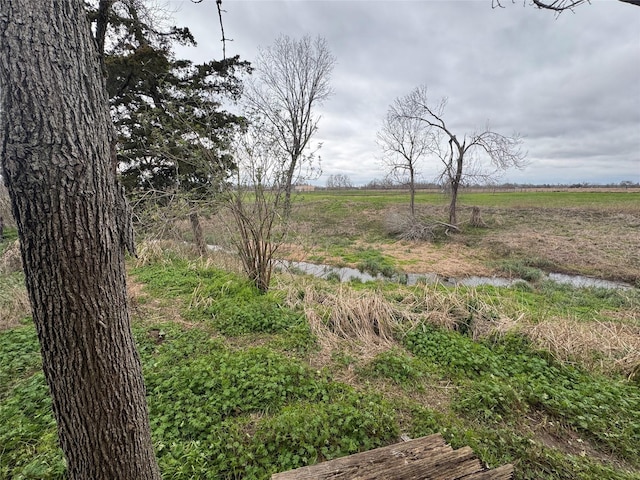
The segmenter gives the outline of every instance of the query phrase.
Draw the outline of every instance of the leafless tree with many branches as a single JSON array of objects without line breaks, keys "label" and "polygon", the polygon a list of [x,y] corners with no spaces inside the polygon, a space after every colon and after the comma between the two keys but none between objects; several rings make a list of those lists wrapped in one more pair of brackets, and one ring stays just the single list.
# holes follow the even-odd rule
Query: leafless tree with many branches
[{"label": "leafless tree with many branches", "polygon": [[[525,154],[521,149],[522,138],[518,135],[506,136],[493,131],[488,127],[482,131],[464,135],[460,139],[445,122],[443,114],[448,100],[443,99],[434,107],[429,100],[426,86],[419,86],[409,94],[396,100],[398,114],[404,119],[419,122],[425,130],[425,134],[429,141],[427,147],[431,153],[438,157],[444,166],[440,178],[447,188],[451,197],[449,208],[449,224],[457,226],[457,200],[459,188],[464,182],[473,178],[486,180],[511,167],[522,168],[526,165]],[[476,155],[488,158],[490,167],[483,167]]]},{"label": "leafless tree with many branches", "polygon": [[319,116],[315,112],[316,107],[322,104],[332,93],[330,78],[335,62],[325,38],[319,37],[313,39],[307,35],[298,41],[282,34],[271,46],[261,49],[255,63],[254,78],[246,85],[245,96],[252,116],[261,117],[272,132],[271,136],[276,139],[280,149],[287,154],[287,160],[285,182],[285,211],[289,210],[294,179],[304,159],[304,153],[318,129]]},{"label": "leafless tree with many branches", "polygon": [[238,166],[235,185],[230,192],[227,205],[234,219],[233,226],[230,230],[232,242],[236,248],[245,272],[256,287],[262,292],[268,292],[275,254],[284,241],[287,231],[287,216],[283,214],[286,178],[286,172],[283,168],[283,153],[279,148],[276,139],[268,134],[269,130],[262,124],[254,122],[248,126],[247,130],[237,138],[234,150],[234,155]]},{"label": "leafless tree with many branches", "polygon": [[399,98],[390,106],[383,122],[381,130],[377,133],[377,142],[383,153],[382,162],[391,176],[398,180],[408,182],[410,193],[410,215],[415,216],[415,189],[418,163],[430,150],[431,138],[432,134],[425,128],[421,119],[411,115],[412,111],[406,109],[411,106],[407,104]]}]

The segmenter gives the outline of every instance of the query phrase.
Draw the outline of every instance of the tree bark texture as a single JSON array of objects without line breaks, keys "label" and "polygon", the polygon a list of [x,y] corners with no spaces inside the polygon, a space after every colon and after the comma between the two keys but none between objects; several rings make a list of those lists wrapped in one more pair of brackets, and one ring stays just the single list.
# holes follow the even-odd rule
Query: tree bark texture
[{"label": "tree bark texture", "polygon": [[49,386],[61,444],[67,460],[69,479],[141,480],[161,478],[152,446],[141,366],[130,329],[125,278],[124,249],[132,244],[122,191],[116,179],[113,151],[114,138],[97,50],[93,44],[82,0],[2,0],[0,7],[0,158],[18,229],[27,287],[40,343],[45,376]]}]

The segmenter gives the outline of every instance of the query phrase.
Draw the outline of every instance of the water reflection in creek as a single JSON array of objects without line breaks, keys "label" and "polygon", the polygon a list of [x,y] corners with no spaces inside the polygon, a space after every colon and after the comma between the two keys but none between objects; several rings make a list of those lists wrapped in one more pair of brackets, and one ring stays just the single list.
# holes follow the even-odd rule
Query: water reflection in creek
[{"label": "water reflection in creek", "polygon": [[[416,273],[404,274],[396,278],[386,278],[380,275],[375,276],[349,267],[335,267],[327,265],[308,263],[309,262],[278,261],[278,266],[290,270],[296,271],[326,279],[337,279],[343,282],[355,280],[366,282],[377,280],[384,280],[401,281],[409,285],[420,283],[433,284],[438,283],[448,286],[475,286],[488,285],[498,287],[509,287],[526,281],[520,279],[497,277],[491,277],[473,276],[461,278],[453,278],[443,277],[434,273],[414,274]],[[623,290],[632,289],[632,285],[621,282],[615,282],[577,275],[570,275],[554,273],[549,273],[547,278],[557,283],[570,285],[579,288],[592,287]]]}]

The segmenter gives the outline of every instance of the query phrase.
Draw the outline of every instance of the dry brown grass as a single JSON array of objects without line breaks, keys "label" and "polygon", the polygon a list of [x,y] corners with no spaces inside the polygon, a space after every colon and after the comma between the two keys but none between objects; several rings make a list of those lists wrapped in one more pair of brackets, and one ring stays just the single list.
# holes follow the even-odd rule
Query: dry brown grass
[{"label": "dry brown grass", "polygon": [[575,209],[524,209],[520,211],[514,210],[497,210],[494,214],[505,223],[498,228],[490,229],[479,243],[477,247],[490,249],[496,257],[507,257],[512,255],[541,259],[554,266],[555,270],[566,273],[580,273],[610,280],[620,280],[633,283],[640,280],[640,236],[636,233],[640,222],[639,212],[597,212]]},{"label": "dry brown grass", "polygon": [[325,290],[317,287],[316,283],[310,283],[301,289],[290,289],[287,302],[294,308],[301,308],[305,313],[313,332],[317,337],[323,350],[332,351],[336,346],[347,344],[366,358],[390,347],[394,341],[394,333],[400,323],[406,320],[402,312],[385,299],[381,293],[368,291],[358,292],[346,286],[339,286],[334,290]]},{"label": "dry brown grass", "polygon": [[0,299],[0,331],[18,326],[23,319],[31,314],[29,298],[24,283],[23,277],[21,273],[22,265],[18,240],[14,242],[8,246],[0,256]]},{"label": "dry brown grass", "polygon": [[0,274],[8,274],[22,270],[22,262],[19,244],[19,240],[14,240],[0,255]]},{"label": "dry brown grass", "polygon": [[[475,339],[506,332],[514,328],[523,316],[512,318],[497,313],[497,306],[480,299],[474,290],[443,290],[431,285],[425,285],[421,288],[408,289],[391,299],[380,290],[357,291],[346,285],[338,285],[331,288],[314,281],[309,281],[302,285],[280,286],[287,290],[287,302],[290,307],[303,309],[313,332],[318,339],[321,347],[321,355],[328,359],[335,351],[347,351],[365,361],[397,344],[396,339],[399,332],[421,323],[427,323],[450,329],[460,328],[463,323]],[[465,322],[471,314],[474,320],[468,326]]]},{"label": "dry brown grass", "polygon": [[[547,318],[539,323],[513,305],[478,294],[475,289],[442,289],[432,285],[403,290],[391,298],[382,291],[357,291],[345,285],[330,286],[313,280],[305,280],[305,284],[280,285],[287,293],[288,305],[304,310],[313,332],[319,340],[321,350],[313,361],[318,366],[329,365],[335,352],[345,352],[364,363],[379,353],[397,345],[397,333],[420,323],[426,323],[449,329],[465,330],[475,340],[513,332],[521,333],[531,339],[537,347],[550,351],[560,361],[579,364],[588,369],[608,374],[617,373],[633,376],[640,372],[640,326],[637,322],[638,317],[632,312],[627,312],[628,322],[619,323],[615,321],[585,322],[563,318]],[[345,371],[343,380],[349,382],[349,371]]]},{"label": "dry brown grass", "polygon": [[20,322],[31,314],[29,299],[24,285],[22,283],[5,287],[0,291],[0,331],[9,329],[20,325]]},{"label": "dry brown grass", "polygon": [[405,309],[413,313],[415,320],[450,329],[465,329],[475,340],[494,335],[501,335],[516,328],[526,315],[513,307],[500,304],[498,300],[493,301],[488,297],[479,295],[475,289],[454,288],[445,290],[433,285],[423,285],[422,287],[403,292],[401,303]]},{"label": "dry brown grass", "polygon": [[537,324],[521,325],[520,330],[538,346],[549,351],[560,360],[566,362],[577,362],[589,369],[606,373],[623,373],[631,377],[640,374],[640,326],[625,323],[603,322],[592,322],[586,323],[568,319],[553,319]]},{"label": "dry brown grass", "polygon": [[4,217],[5,226],[15,226],[11,213],[11,204],[9,196],[7,189],[4,184],[4,182],[0,181],[0,217]]},{"label": "dry brown grass", "polygon": [[[134,266],[139,267],[153,263],[170,264],[176,258],[193,258],[193,248],[185,244],[169,240],[147,240],[136,244],[137,256],[134,261]],[[166,255],[169,251],[171,255]]]}]

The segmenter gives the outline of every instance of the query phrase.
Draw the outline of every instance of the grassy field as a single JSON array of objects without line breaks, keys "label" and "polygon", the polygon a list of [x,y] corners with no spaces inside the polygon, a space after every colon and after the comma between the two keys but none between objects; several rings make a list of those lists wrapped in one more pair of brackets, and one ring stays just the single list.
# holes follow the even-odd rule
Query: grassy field
[{"label": "grassy field", "polygon": [[[294,236],[284,252],[291,258],[384,271],[431,272],[453,276],[500,273],[527,277],[530,281],[510,288],[482,287],[472,288],[425,284],[409,286],[397,282],[341,283],[283,271],[276,275],[270,293],[261,296],[240,275],[236,259],[220,251],[200,260],[180,241],[141,243],[139,258],[129,262],[129,291],[134,330],[143,362],[154,440],[164,479],[266,479],[275,472],[393,443],[404,433],[414,437],[440,432],[454,447],[469,445],[488,466],[514,463],[517,479],[640,479],[640,291],[567,287],[543,279],[541,271],[563,271],[637,282],[640,214],[638,194],[608,194],[590,199],[575,192],[542,198],[532,194],[471,195],[462,197],[462,219],[473,205],[480,206],[487,228],[462,227],[462,233],[434,242],[397,242],[386,233],[386,218],[409,207],[406,196],[305,194],[296,204]],[[29,318],[15,244],[6,241],[0,248],[0,479],[63,479],[64,468],[40,364],[37,339]],[[419,195],[420,216],[442,219],[446,200],[439,195]],[[213,217],[208,229],[211,243],[223,242]]]}]

